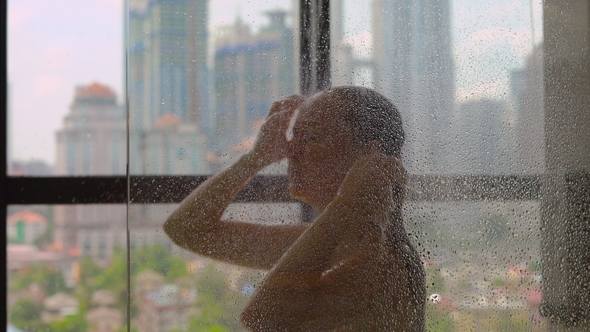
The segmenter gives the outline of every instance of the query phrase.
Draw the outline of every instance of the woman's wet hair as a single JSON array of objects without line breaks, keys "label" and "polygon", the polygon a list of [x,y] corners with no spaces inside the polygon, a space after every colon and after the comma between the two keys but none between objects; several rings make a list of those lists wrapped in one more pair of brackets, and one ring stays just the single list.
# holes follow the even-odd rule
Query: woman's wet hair
[{"label": "woman's wet hair", "polygon": [[339,86],[326,91],[327,95],[332,96],[345,120],[352,127],[355,138],[361,146],[375,140],[379,142],[384,154],[400,157],[405,137],[402,125],[401,115],[391,100],[378,92],[368,88],[356,86]]}]

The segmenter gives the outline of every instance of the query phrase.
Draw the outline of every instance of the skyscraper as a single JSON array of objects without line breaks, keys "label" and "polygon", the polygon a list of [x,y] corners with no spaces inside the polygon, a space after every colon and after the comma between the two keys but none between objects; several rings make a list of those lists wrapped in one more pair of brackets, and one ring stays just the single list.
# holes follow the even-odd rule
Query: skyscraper
[{"label": "skyscraper", "polygon": [[75,91],[74,99],[69,112],[63,119],[63,127],[56,132],[57,146],[56,175],[112,175],[125,173],[126,153],[126,122],[124,109],[117,102],[117,97],[111,88],[96,82],[85,86],[78,86]]},{"label": "skyscraper", "polygon": [[206,77],[207,65],[207,44],[208,0],[134,0],[130,3],[129,26],[129,105],[132,129],[139,131],[150,128],[155,121],[166,113],[171,113],[182,120],[198,124],[203,110],[207,105],[205,98],[207,87]]},{"label": "skyscraper", "polygon": [[254,132],[254,126],[255,122],[265,117],[273,101],[296,92],[296,83],[293,69],[294,63],[293,40],[294,34],[293,29],[286,25],[287,12],[279,10],[266,13],[270,19],[270,24],[264,27],[256,34],[252,33],[249,26],[239,19],[231,26],[222,31],[222,36],[216,40],[215,61],[215,89],[217,97],[216,116],[217,141],[221,150],[225,150],[229,144],[249,138]]},{"label": "skyscraper", "polygon": [[435,1],[423,0],[373,0],[373,40],[374,76],[375,88],[392,99],[401,112],[406,132],[405,163],[410,171],[418,173],[441,173],[448,170],[448,162],[447,158],[450,138],[450,125],[454,104],[454,64],[452,58],[450,22],[450,8],[448,0]]},{"label": "skyscraper", "polygon": [[[205,160],[202,147],[204,135],[203,115],[208,112],[209,102],[209,89],[207,68],[208,18],[208,0],[132,0],[129,5],[129,46],[128,76],[130,123],[130,171],[134,173],[177,174],[191,174],[204,172],[207,166],[193,161],[196,159]],[[164,137],[175,137],[170,141],[173,146],[155,146]],[[162,118],[167,119],[175,118],[173,126],[161,126]],[[176,154],[163,150],[165,147],[178,150]],[[171,167],[158,167],[158,163]],[[180,128],[182,132],[174,132]]]},{"label": "skyscraper", "polygon": [[520,70],[513,81],[513,93],[517,110],[517,139],[519,147],[519,156],[517,164],[517,171],[524,173],[535,174],[543,173],[545,168],[545,138],[544,97],[543,59],[544,53],[542,44],[536,46],[526,60],[524,69]]},{"label": "skyscraper", "polygon": [[460,133],[460,137],[455,140],[453,148],[454,154],[453,166],[461,173],[478,174],[494,174],[509,173],[511,164],[512,147],[503,143],[503,139],[511,134],[509,128],[503,120],[503,116],[507,111],[507,105],[503,101],[488,99],[477,99],[462,103],[458,108],[454,131]]},{"label": "skyscraper", "polygon": [[[56,134],[57,146],[56,175],[118,175],[125,174],[126,156],[126,120],[124,110],[117,102],[116,94],[108,87],[98,83],[93,83],[89,85],[77,87],[70,111],[64,118],[62,127]],[[62,250],[105,259],[110,257],[114,245],[125,246],[126,209],[124,205],[92,205],[82,206],[78,205],[54,206],[54,220],[55,224],[54,241]]]}]

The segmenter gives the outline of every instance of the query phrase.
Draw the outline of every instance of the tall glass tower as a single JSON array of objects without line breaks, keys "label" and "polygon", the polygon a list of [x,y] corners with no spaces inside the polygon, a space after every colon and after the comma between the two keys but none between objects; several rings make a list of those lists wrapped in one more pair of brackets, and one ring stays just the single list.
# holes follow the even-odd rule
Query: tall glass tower
[{"label": "tall glass tower", "polygon": [[410,171],[417,173],[440,173],[448,170],[448,152],[450,141],[450,132],[448,128],[454,107],[454,64],[452,58],[450,19],[450,8],[448,0],[373,0],[373,24],[374,80],[376,89],[391,98],[402,114],[407,140],[405,151],[405,163]]},{"label": "tall glass tower", "polygon": [[130,112],[134,112],[132,128],[140,131],[152,126],[155,121],[166,113],[171,113],[186,122],[199,123],[201,114],[206,106],[205,97],[207,93],[207,25],[208,19],[207,10],[208,0],[135,0],[130,2],[129,27],[129,94]]}]

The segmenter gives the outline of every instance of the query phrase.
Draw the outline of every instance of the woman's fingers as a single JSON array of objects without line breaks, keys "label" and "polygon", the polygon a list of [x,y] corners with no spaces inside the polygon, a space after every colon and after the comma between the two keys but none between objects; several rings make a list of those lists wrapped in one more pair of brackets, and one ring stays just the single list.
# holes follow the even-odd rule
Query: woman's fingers
[{"label": "woman's fingers", "polygon": [[275,114],[279,113],[283,111],[287,111],[290,115],[306,100],[303,96],[295,94],[284,98],[278,101],[276,101],[272,104],[267,117],[268,118]]},{"label": "woman's fingers", "polygon": [[[292,114],[292,111],[285,110],[280,112],[269,115],[266,121],[266,126],[270,127],[269,129],[277,132],[277,135],[283,135],[286,139],[286,134]],[[282,137],[276,137],[279,138],[284,138]]]},{"label": "woman's fingers", "polygon": [[287,152],[287,139],[286,135],[289,124],[294,112],[305,100],[302,96],[296,95],[292,95],[274,103],[271,108],[265,122],[262,126],[258,135],[254,148],[256,154],[263,160],[265,164],[270,164],[278,161],[285,157]]}]

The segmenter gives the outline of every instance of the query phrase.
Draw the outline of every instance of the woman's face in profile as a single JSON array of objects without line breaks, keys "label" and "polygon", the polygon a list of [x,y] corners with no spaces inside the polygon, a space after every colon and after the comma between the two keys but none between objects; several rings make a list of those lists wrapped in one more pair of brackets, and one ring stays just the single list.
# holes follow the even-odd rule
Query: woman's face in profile
[{"label": "woman's face in profile", "polygon": [[326,92],[320,92],[311,98],[302,105],[293,127],[293,139],[289,143],[288,156],[289,162],[288,173],[290,194],[294,197],[315,206],[324,206],[330,202],[337,192],[346,174],[359,155],[358,145],[353,140],[352,129],[342,116],[344,112],[342,104],[338,102]]}]

